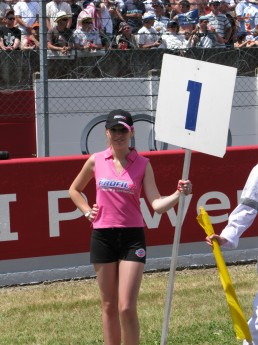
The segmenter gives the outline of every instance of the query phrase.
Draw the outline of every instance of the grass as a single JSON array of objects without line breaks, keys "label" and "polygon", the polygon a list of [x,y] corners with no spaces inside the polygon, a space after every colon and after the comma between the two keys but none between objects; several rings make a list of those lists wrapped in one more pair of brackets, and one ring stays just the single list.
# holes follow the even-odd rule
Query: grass
[{"label": "grass", "polygon": [[[0,288],[0,345],[103,345],[101,323],[101,312],[97,284],[95,279],[49,283],[36,285]],[[228,307],[216,267],[207,269],[184,270],[176,272],[170,324],[167,341],[167,345],[236,345],[242,343],[236,340]],[[145,272],[140,293],[138,308],[141,327],[141,345],[153,345],[160,344],[162,326],[169,274],[168,272],[157,272],[150,274]],[[255,264],[227,267],[242,309],[247,319],[252,315],[252,301],[256,292],[257,280]]]}]

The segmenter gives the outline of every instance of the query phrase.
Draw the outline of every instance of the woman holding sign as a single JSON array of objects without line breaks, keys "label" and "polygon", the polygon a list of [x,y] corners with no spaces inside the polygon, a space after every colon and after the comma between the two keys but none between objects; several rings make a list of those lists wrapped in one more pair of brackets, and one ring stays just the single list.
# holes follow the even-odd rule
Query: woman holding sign
[{"label": "woman holding sign", "polygon": [[[220,235],[215,234],[209,237],[206,237],[206,242],[212,246],[212,240],[216,239],[221,246],[232,249],[237,248],[239,239],[240,237],[252,224],[257,215],[258,209],[258,164],[252,170],[248,178],[241,196],[240,204],[236,207],[230,215],[229,220],[227,225]],[[253,314],[251,318],[248,323],[249,327],[252,337],[253,341],[251,344],[245,340],[242,345],[258,345],[258,294],[257,292],[253,305]]]},{"label": "woman holding sign", "polygon": [[[141,190],[143,186],[147,198],[154,211],[161,213],[166,212],[177,204],[181,193],[188,196],[192,191],[192,186],[189,180],[179,180],[177,190],[172,194],[162,198],[157,188],[152,167],[148,159],[138,154],[134,148],[129,147],[130,141],[134,134],[133,120],[131,114],[124,110],[118,109],[110,112],[106,121],[106,135],[109,146],[105,151],[96,153],[89,157],[82,169],[72,184],[69,191],[73,201],[91,223],[93,228],[91,240],[91,261],[95,268],[101,296],[104,340],[105,345],[120,345],[122,340],[122,345],[139,345],[140,333],[137,311],[137,300],[146,258],[146,248],[144,232],[144,222],[140,207],[140,198]],[[96,182],[96,203],[91,207],[82,196],[82,192],[93,177]]]}]

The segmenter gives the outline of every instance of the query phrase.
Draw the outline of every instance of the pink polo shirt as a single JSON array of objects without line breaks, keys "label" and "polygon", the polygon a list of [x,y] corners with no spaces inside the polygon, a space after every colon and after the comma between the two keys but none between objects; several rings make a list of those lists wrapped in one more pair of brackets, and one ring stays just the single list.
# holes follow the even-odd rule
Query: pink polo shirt
[{"label": "pink polo shirt", "polygon": [[113,228],[136,227],[141,227],[145,226],[140,207],[140,196],[143,180],[148,159],[139,155],[135,149],[132,149],[127,158],[128,161],[126,166],[119,175],[114,165],[111,148],[108,148],[107,150],[94,154],[95,166],[95,174],[97,195],[96,200],[99,210],[98,214],[93,223],[93,228]]}]

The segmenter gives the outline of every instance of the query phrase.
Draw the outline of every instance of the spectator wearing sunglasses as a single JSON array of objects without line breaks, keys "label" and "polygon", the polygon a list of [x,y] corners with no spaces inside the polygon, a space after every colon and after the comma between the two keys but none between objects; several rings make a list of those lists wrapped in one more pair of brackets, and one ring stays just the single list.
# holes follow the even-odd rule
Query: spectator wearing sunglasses
[{"label": "spectator wearing sunglasses", "polygon": [[20,48],[21,34],[21,30],[14,26],[15,20],[14,10],[9,10],[6,14],[6,16],[4,20],[5,24],[5,26],[1,26],[0,29],[0,49],[7,51],[15,50]]},{"label": "spectator wearing sunglasses", "polygon": [[67,28],[67,23],[70,17],[70,16],[65,13],[64,11],[59,11],[61,12],[58,12],[55,20],[56,26],[50,29],[47,34],[47,45],[48,49],[55,51],[59,51],[61,54],[65,55],[69,55],[69,53],[74,47],[74,43],[73,32],[71,29]]},{"label": "spectator wearing sunglasses", "polygon": [[211,10],[210,14],[208,15],[209,23],[208,30],[214,33],[216,37],[222,36],[223,40],[223,44],[222,42],[221,44],[219,39],[216,40],[215,48],[224,48],[229,41],[232,33],[232,28],[230,23],[228,19],[224,13],[223,15],[220,11],[220,1],[214,0],[210,0],[209,5],[209,6]]},{"label": "spectator wearing sunglasses", "polygon": [[81,50],[95,51],[101,49],[102,47],[101,39],[99,33],[99,31],[94,28],[93,23],[93,18],[87,15],[86,15],[80,19],[80,22],[81,28],[75,30],[74,32],[75,48]]}]

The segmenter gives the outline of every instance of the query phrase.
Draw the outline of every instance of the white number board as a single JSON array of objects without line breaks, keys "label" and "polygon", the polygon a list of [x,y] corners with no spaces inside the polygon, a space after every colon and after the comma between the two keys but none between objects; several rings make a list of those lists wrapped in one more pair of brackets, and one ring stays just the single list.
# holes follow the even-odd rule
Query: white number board
[{"label": "white number board", "polygon": [[219,157],[223,157],[226,151],[227,138],[237,69],[235,68],[220,65],[187,58],[164,54],[163,58],[160,81],[155,124],[155,132],[156,140],[162,141],[182,148],[194,150]]}]

